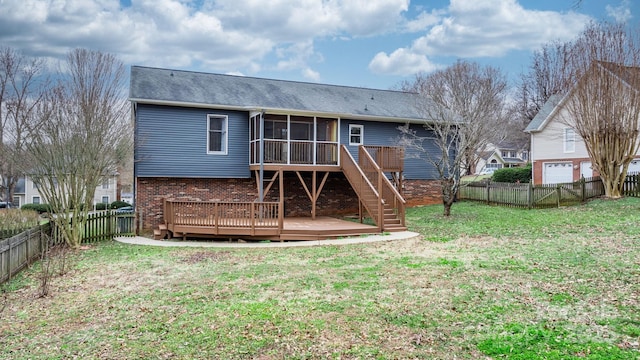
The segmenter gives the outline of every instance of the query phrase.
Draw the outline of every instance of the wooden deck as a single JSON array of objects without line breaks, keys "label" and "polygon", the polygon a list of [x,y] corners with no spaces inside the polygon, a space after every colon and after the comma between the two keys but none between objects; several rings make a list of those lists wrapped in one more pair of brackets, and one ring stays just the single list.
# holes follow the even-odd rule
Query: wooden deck
[{"label": "wooden deck", "polygon": [[[278,235],[278,231],[265,231],[255,230],[251,233],[244,231],[246,228],[232,226],[226,227],[219,226],[217,230],[210,226],[170,226],[170,229],[179,230],[173,233],[174,237],[182,237],[184,240],[195,237],[200,238],[242,238],[248,240],[302,241],[307,240],[322,240],[379,233],[377,227],[356,222],[338,219],[326,216],[319,216],[314,220],[310,217],[292,217],[283,219],[283,226]],[[244,219],[239,219],[232,222],[237,225]],[[166,231],[166,226],[160,227]]]},{"label": "wooden deck", "polygon": [[[163,213],[164,223],[154,230],[154,238],[179,237],[238,238],[281,240],[317,240],[406,230],[404,209],[405,201],[398,189],[402,188],[402,170],[404,166],[404,150],[398,147],[386,146],[359,146],[358,164],[353,158],[346,146],[323,142],[271,140],[268,155],[258,169],[253,158],[251,167],[256,173],[259,200],[246,202],[224,201],[200,201],[176,199],[165,199]],[[328,217],[316,217],[317,202],[329,175],[333,171],[342,171],[359,198],[359,220],[364,219],[363,208],[368,213],[375,226]],[[311,202],[311,218],[284,218],[284,171],[294,171]],[[260,202],[278,180],[279,202]],[[311,185],[306,181],[300,173],[304,171],[311,172]],[[264,170],[275,172],[270,179],[264,179]],[[394,183],[389,180],[384,172],[390,172]],[[256,139],[253,150],[261,142]]]},{"label": "wooden deck", "polygon": [[356,236],[367,234],[378,234],[377,227],[360,223],[324,216],[319,216],[314,220],[309,217],[293,217],[284,219],[282,231],[278,240],[321,240],[341,237]]}]

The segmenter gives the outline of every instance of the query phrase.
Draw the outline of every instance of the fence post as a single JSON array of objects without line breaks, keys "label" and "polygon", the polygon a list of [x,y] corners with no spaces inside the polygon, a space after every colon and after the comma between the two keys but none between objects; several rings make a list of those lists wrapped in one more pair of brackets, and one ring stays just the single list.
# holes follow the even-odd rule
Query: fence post
[{"label": "fence post", "polygon": [[532,184],[533,179],[532,178],[528,184],[527,200],[528,202],[528,209],[532,209],[533,205],[533,182]]},{"label": "fence post", "polygon": [[487,182],[486,195],[486,203],[489,204],[490,204],[490,184],[491,180],[489,178]]},{"label": "fence post", "polygon": [[557,184],[556,186],[557,200],[557,206],[559,209],[561,202],[561,184]]},{"label": "fence post", "polygon": [[581,188],[581,199],[583,203],[586,201],[586,181],[584,177],[583,176],[580,180]]}]

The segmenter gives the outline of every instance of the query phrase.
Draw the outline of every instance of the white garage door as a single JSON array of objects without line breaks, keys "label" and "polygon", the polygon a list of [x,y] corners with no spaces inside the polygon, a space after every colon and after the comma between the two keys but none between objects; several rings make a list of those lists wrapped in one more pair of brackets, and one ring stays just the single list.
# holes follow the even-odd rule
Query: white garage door
[{"label": "white garage door", "polygon": [[545,163],[543,169],[543,184],[568,183],[573,182],[573,167],[572,163]]},{"label": "white garage door", "polygon": [[589,160],[588,162],[584,161],[586,162],[581,162],[580,166],[580,170],[581,178],[589,178],[593,177],[593,173],[592,164]]},{"label": "white garage door", "polygon": [[628,173],[635,173],[640,172],[640,159],[634,159],[629,165],[628,169]]}]

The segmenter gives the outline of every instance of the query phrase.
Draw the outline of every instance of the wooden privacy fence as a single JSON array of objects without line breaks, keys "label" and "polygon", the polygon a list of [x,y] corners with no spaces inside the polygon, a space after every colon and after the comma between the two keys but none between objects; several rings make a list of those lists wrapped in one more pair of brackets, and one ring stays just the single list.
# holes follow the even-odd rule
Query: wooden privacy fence
[{"label": "wooden privacy fence", "polygon": [[634,172],[626,176],[625,181],[623,187],[623,193],[627,196],[636,197],[640,197],[640,173]]},{"label": "wooden privacy fence", "polygon": [[[91,243],[110,240],[117,236],[135,236],[135,213],[131,212],[120,212],[117,210],[108,210],[106,211],[89,214],[86,222],[81,243]],[[53,244],[59,244],[64,243],[64,237],[60,229],[51,221],[52,227],[51,235]]]},{"label": "wooden privacy fence", "polygon": [[50,230],[49,225],[43,225],[32,228],[10,238],[0,241],[0,284],[9,280],[15,275],[31,263],[39,258],[43,250],[47,245],[47,241]]},{"label": "wooden privacy fence", "polygon": [[468,183],[461,186],[458,193],[458,199],[483,201],[489,204],[495,204],[504,206],[526,208],[541,208],[556,207],[580,203],[592,198],[602,196],[604,192],[603,184],[599,177],[579,180],[581,181],[573,183],[535,185],[528,183],[520,184],[485,181]]},{"label": "wooden privacy fence", "polygon": [[[64,243],[64,238],[60,230],[51,221],[50,223],[34,227],[7,239],[0,240],[0,284],[9,280],[28,265],[41,257],[42,252],[50,245]],[[91,243],[101,241],[110,240],[115,236],[135,236],[135,213],[121,212],[116,210],[90,214],[86,223],[82,243]]]}]

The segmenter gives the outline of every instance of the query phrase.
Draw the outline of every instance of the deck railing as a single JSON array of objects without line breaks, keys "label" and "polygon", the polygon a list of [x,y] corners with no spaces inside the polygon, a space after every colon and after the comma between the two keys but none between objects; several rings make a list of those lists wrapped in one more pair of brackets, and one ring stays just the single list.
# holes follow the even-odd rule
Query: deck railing
[{"label": "deck railing", "polygon": [[[368,179],[370,183],[375,184],[377,190],[381,197],[384,204],[393,209],[395,213],[401,221],[402,226],[405,226],[405,204],[406,202],[396,188],[385,175],[383,169],[371,155],[366,147],[362,146],[359,149],[359,164],[363,172]],[[384,159],[384,156],[380,156],[379,159]],[[377,153],[381,155],[383,151]],[[377,147],[380,148],[389,148],[387,147]]]},{"label": "deck railing", "polygon": [[[264,139],[264,164],[271,164],[311,165],[338,165],[338,142],[323,141],[291,140]],[[259,152],[260,141],[252,141],[250,145],[250,163],[255,165],[260,163]]]},{"label": "deck railing", "polygon": [[[173,231],[183,232],[179,229],[190,229],[184,232],[197,232],[214,235],[229,233],[221,229],[232,230],[237,230],[238,234],[254,235],[261,230],[270,230],[274,233],[280,233],[283,226],[283,220],[279,202],[217,202],[199,201],[165,200],[164,205],[164,216],[167,227]],[[200,231],[192,230],[201,227]]]},{"label": "deck railing", "polygon": [[364,145],[364,147],[379,166],[383,172],[392,172],[403,171],[404,167],[404,148],[395,146],[384,146]]},{"label": "deck railing", "polygon": [[382,231],[383,223],[383,210],[382,201],[376,189],[362,170],[355,161],[345,146],[341,145],[341,165],[346,178],[359,196],[361,202],[373,220],[377,225],[379,230]]}]

